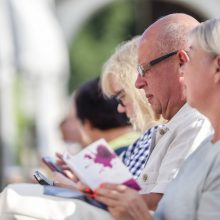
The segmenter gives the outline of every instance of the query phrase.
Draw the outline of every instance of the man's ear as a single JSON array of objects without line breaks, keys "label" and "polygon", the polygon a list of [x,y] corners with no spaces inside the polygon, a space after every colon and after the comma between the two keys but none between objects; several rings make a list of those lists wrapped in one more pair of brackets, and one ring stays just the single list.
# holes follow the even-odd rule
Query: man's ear
[{"label": "man's ear", "polygon": [[189,58],[185,50],[181,50],[178,52],[179,62],[180,67],[181,66],[190,60],[189,59]]}]

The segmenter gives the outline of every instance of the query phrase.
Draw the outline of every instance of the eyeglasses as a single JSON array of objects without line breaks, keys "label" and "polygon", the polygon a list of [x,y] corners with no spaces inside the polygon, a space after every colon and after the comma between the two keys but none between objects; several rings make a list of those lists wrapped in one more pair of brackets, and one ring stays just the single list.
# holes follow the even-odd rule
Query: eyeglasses
[{"label": "eyeglasses", "polygon": [[174,51],[174,52],[169,53],[153,60],[146,64],[140,64],[137,66],[137,70],[139,74],[143,77],[146,72],[150,70],[153,65],[157,64],[162,61],[176,54],[177,54],[178,51]]},{"label": "eyeglasses", "polygon": [[119,91],[119,93],[118,91],[114,97],[115,99],[118,103],[120,105],[123,107],[125,107],[125,105],[122,100],[125,98],[125,92],[122,90]]}]

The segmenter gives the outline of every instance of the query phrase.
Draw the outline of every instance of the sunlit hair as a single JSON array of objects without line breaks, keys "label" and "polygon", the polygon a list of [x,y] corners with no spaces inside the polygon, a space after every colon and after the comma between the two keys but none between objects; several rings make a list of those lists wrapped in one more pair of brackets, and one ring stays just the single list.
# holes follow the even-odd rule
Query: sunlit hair
[{"label": "sunlit hair", "polygon": [[198,46],[199,46],[205,51],[215,56],[216,55],[220,54],[220,19],[211,19],[202,23],[191,31],[189,35],[189,38],[194,39],[196,39],[196,42]]},{"label": "sunlit hair", "polygon": [[159,116],[155,116],[145,96],[144,91],[135,88],[135,81],[137,77],[137,69],[136,71],[137,63],[137,49],[140,37],[136,37],[131,40],[123,43],[117,47],[114,53],[108,60],[104,65],[101,78],[101,85],[103,92],[106,96],[110,97],[115,95],[114,91],[112,87],[113,81],[119,83],[122,89],[125,93],[127,98],[132,104],[134,110],[133,114],[130,119],[130,121],[136,130],[143,131],[155,124],[155,120],[159,119]]}]

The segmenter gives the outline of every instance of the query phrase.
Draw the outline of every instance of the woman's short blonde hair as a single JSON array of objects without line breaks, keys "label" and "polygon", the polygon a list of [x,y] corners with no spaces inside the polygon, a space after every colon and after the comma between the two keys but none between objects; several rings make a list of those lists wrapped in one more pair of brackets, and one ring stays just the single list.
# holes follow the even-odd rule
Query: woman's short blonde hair
[{"label": "woman's short blonde hair", "polygon": [[196,39],[197,45],[199,46],[205,51],[215,56],[216,55],[220,54],[220,19],[218,19],[214,18],[216,19],[211,19],[204,22],[199,25],[190,32],[189,37],[189,38]]},{"label": "woman's short blonde hair", "polygon": [[104,94],[109,97],[114,96],[114,91],[112,86],[113,80],[119,83],[121,87],[124,91],[126,95],[132,103],[133,107],[135,110],[135,114],[134,118],[129,119],[136,130],[143,131],[155,124],[155,122],[159,117],[154,114],[150,106],[145,97],[144,91],[135,88],[135,83],[137,75],[137,69],[136,71],[137,63],[137,49],[140,38],[139,36],[127,42],[123,43],[117,47],[114,53],[103,66],[103,69],[101,77],[101,86]]}]

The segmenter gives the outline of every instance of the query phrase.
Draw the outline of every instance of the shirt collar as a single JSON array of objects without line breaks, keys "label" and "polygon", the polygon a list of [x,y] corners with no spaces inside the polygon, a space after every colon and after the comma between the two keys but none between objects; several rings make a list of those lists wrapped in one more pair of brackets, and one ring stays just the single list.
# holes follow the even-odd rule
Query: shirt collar
[{"label": "shirt collar", "polygon": [[198,115],[198,111],[189,106],[189,104],[187,103],[185,104],[184,104],[178,112],[172,117],[170,121],[168,121],[165,125],[164,123],[164,128],[167,130],[172,130],[179,126],[179,123],[183,120],[185,120],[186,116],[187,118],[189,114],[194,115]]}]

